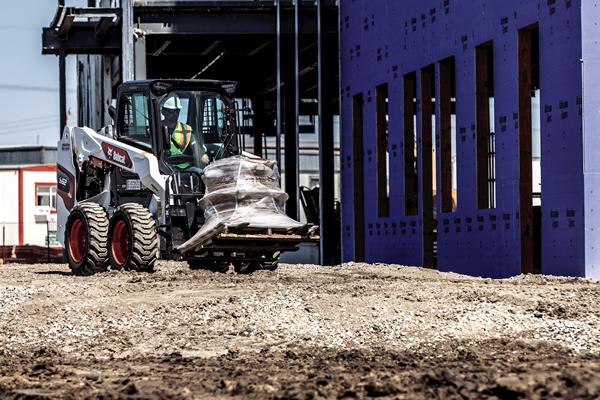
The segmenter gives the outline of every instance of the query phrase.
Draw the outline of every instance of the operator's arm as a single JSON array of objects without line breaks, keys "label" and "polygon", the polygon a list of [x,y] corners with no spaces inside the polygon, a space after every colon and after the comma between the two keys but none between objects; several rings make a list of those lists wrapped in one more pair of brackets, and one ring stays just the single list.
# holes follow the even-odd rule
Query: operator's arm
[{"label": "operator's arm", "polygon": [[184,154],[193,156],[199,160],[199,163],[202,168],[206,166],[210,161],[205,147],[203,141],[198,136],[193,133],[192,128],[187,126],[191,133],[191,137],[190,142],[186,149],[184,150]]}]

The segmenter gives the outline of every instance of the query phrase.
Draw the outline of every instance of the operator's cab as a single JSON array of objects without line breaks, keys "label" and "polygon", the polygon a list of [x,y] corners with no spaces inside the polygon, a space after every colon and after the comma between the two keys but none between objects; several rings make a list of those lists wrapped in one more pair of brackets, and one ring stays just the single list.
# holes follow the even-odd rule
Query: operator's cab
[{"label": "operator's cab", "polygon": [[[185,161],[198,168],[203,168],[202,155],[207,154],[211,161],[236,152],[234,106],[232,96],[236,83],[225,81],[176,80],[131,81],[121,85],[118,91],[118,100],[115,118],[116,126],[116,139],[157,155],[167,168],[171,171],[179,170],[178,165]],[[185,160],[172,154],[172,133],[178,124],[191,131],[191,143],[193,149]]]},{"label": "operator's cab", "polygon": [[[204,169],[209,163],[238,153],[233,94],[236,83],[225,81],[181,80],[151,80],[129,82],[120,86],[117,95],[117,107],[110,112],[115,122],[114,139],[153,154],[157,157],[161,174],[169,176],[167,189],[171,202],[163,233],[169,240],[162,241],[162,251],[168,252],[191,237],[203,222],[203,215],[197,204],[205,190],[201,178]],[[155,196],[141,185],[138,175],[116,167],[111,174],[111,202],[113,206],[128,203],[141,204],[158,214]]]}]

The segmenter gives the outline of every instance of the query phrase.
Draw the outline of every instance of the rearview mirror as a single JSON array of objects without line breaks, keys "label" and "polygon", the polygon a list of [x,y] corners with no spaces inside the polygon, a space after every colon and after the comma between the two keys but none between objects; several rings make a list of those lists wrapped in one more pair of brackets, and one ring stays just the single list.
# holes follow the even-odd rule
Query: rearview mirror
[{"label": "rearview mirror", "polygon": [[111,104],[108,108],[108,111],[109,115],[113,120],[114,122],[116,119],[116,108],[112,105]]}]

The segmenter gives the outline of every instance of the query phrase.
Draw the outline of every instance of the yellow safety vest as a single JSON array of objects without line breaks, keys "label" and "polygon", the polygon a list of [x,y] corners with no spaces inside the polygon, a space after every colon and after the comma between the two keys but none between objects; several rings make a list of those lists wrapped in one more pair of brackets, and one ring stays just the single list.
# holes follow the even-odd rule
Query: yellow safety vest
[{"label": "yellow safety vest", "polygon": [[[178,123],[172,134],[171,138],[170,149],[170,154],[174,156],[183,154],[189,145],[191,140],[191,135],[192,129],[189,125],[178,122]],[[179,169],[185,169],[189,168],[190,164],[186,162],[176,165]]]}]

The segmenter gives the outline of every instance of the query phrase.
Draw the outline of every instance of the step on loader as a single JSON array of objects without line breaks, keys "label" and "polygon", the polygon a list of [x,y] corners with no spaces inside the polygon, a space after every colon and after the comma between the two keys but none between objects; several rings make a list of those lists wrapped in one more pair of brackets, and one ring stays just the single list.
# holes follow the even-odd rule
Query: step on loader
[{"label": "step on loader", "polygon": [[118,87],[116,107],[110,107],[109,112],[115,123],[98,131],[85,127],[66,127],[58,144],[57,179],[58,238],[62,240],[69,266],[75,275],[89,275],[109,269],[152,271],[157,259],[185,260],[191,268],[224,272],[232,265],[237,273],[249,273],[258,269],[275,270],[281,252],[297,250],[301,241],[318,241],[316,227],[291,220],[282,211],[287,195],[281,191],[277,164],[239,151],[235,117],[234,82],[198,80],[149,80],[128,82]]}]

